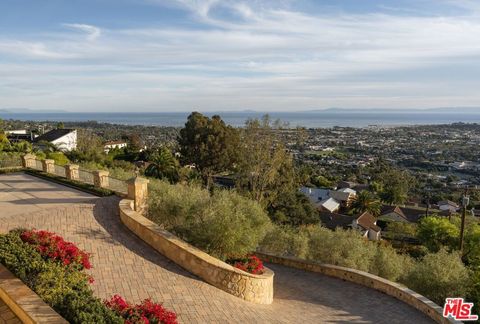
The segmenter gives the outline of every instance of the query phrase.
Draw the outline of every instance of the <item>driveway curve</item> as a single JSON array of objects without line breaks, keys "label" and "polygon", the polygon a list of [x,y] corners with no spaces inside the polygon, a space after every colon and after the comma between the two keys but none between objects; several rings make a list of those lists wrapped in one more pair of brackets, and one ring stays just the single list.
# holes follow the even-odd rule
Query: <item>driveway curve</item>
[{"label": "driveway curve", "polygon": [[118,197],[99,198],[27,175],[20,174],[0,175],[0,233],[19,227],[44,229],[56,232],[93,254],[93,268],[91,273],[95,279],[93,287],[99,298],[107,298],[118,293],[134,303],[149,298],[163,303],[166,307],[177,312],[180,323],[390,323],[433,323],[426,316],[407,305],[391,297],[369,288],[318,274],[272,264],[266,264],[275,272],[274,301],[273,305],[259,305],[247,302],[230,295],[206,283],[182,269],[151,248],[133,234],[118,219]]}]

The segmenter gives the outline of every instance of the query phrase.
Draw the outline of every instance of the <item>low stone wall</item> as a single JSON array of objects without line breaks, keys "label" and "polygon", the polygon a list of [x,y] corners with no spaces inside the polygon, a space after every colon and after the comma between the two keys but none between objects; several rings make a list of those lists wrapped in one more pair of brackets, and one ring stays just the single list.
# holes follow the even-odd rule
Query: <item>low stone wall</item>
[{"label": "low stone wall", "polygon": [[19,279],[14,276],[7,268],[0,264],[0,298],[23,323],[31,324],[40,323],[67,324],[68,322],[57,313]]},{"label": "low stone wall", "polygon": [[271,270],[266,268],[264,274],[260,275],[249,274],[215,258],[183,241],[174,235],[163,229],[158,225],[133,210],[133,200],[123,199],[119,205],[121,221],[134,233],[144,241],[162,254],[188,271],[196,275],[214,286],[242,299],[259,304],[271,304],[273,301],[273,282],[274,274]]},{"label": "low stone wall", "polygon": [[[358,284],[380,291],[401,301],[413,307],[422,312],[436,322],[444,324],[451,323],[461,323],[443,317],[443,309],[427,298],[419,294],[408,288],[380,277],[361,271],[349,268],[325,264],[289,257],[283,257],[257,252],[257,256],[266,262],[276,263],[290,267],[318,273]],[[388,318],[388,314],[384,315]]]}]

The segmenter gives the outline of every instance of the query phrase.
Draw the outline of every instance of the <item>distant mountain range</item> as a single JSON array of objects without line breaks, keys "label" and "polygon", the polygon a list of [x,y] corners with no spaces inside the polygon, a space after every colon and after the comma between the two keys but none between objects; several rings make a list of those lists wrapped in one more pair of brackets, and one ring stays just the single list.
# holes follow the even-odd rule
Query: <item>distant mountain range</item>
[{"label": "distant mountain range", "polygon": [[436,113],[476,113],[480,114],[480,107],[443,107],[439,108],[429,108],[425,109],[417,108],[419,109],[409,108],[400,109],[396,108],[395,109],[383,108],[339,108],[317,109],[304,111],[302,112],[311,113],[333,112],[338,113],[384,113]]},{"label": "distant mountain range", "polygon": [[38,109],[20,108],[3,108],[1,109],[0,110],[0,114],[3,113],[26,113],[24,114],[33,113],[68,113],[68,111],[62,110],[46,109],[42,109],[36,110]]},{"label": "distant mountain range", "polygon": [[[427,109],[421,108],[406,108],[402,109],[396,108],[392,109],[386,108],[341,108],[331,107],[333,108],[304,110],[300,111],[267,111],[253,110],[249,109],[236,111],[205,111],[205,113],[211,114],[215,113],[219,114],[226,113],[253,113],[257,114],[270,113],[305,113],[309,114],[322,113],[364,113],[368,114],[375,113],[379,113],[386,114],[390,113],[403,114],[407,113],[411,114],[432,113],[452,113],[459,114],[457,113],[480,114],[480,107],[450,107],[428,108]],[[64,114],[75,113],[75,114],[82,113],[100,113],[98,112],[72,112],[59,109],[44,109],[14,108],[0,108],[0,114],[33,114],[56,113]],[[159,112],[153,112],[143,111],[137,113],[171,113],[171,111]],[[193,112],[196,109],[192,109]]]}]

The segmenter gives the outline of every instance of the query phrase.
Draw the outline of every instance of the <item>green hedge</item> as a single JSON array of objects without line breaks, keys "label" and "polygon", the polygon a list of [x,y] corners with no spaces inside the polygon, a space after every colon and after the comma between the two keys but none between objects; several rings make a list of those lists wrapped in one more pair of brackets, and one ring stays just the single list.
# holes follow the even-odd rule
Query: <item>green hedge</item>
[{"label": "green hedge", "polygon": [[70,187],[78,189],[85,192],[90,193],[94,195],[102,197],[114,195],[115,193],[114,191],[104,188],[98,188],[90,184],[89,184],[74,180],[70,180],[59,176],[47,173],[42,171],[34,170],[29,169],[24,172],[31,175],[32,175],[52,181]]},{"label": "green hedge", "polygon": [[103,324],[124,323],[123,319],[106,307],[100,299],[94,296],[88,281],[90,277],[84,272],[63,266],[58,263],[44,260],[39,253],[30,245],[22,241],[20,237],[21,231],[16,230],[0,236],[0,262],[34,291],[59,314],[71,323],[98,323]]},{"label": "green hedge", "polygon": [[8,167],[6,168],[0,168],[0,174],[5,174],[19,172],[25,170],[21,167]]}]

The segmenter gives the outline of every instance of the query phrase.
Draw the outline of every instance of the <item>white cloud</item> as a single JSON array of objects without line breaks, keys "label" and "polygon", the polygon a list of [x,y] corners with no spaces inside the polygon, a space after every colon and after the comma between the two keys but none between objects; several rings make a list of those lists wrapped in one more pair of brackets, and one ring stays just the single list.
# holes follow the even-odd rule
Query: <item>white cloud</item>
[{"label": "white cloud", "polygon": [[87,34],[87,40],[92,41],[93,41],[100,37],[101,33],[101,29],[97,27],[91,25],[83,24],[69,24],[65,23],[67,24],[63,24],[63,26],[77,30],[81,31]]},{"label": "white cloud", "polygon": [[[26,60],[20,65],[12,64],[0,65],[0,106],[14,106],[50,108],[54,102],[56,108],[81,109],[85,107],[147,110],[152,109],[174,110],[205,109],[304,109],[334,106],[355,107],[382,107],[478,105],[480,80],[469,78],[464,71],[454,71],[471,63],[471,70],[480,69],[477,59],[480,55],[480,21],[469,15],[436,17],[410,15],[362,14],[315,15],[290,9],[290,1],[279,7],[276,2],[196,0],[179,0],[174,4],[189,11],[197,21],[209,27],[200,29],[181,26],[113,29],[82,24],[64,24],[71,29],[60,33],[13,40],[0,37],[0,53],[16,60]],[[439,78],[438,73],[445,69],[453,71],[449,80]],[[226,10],[237,19],[227,19],[219,13]],[[86,39],[78,39],[77,30],[87,33]]]}]

